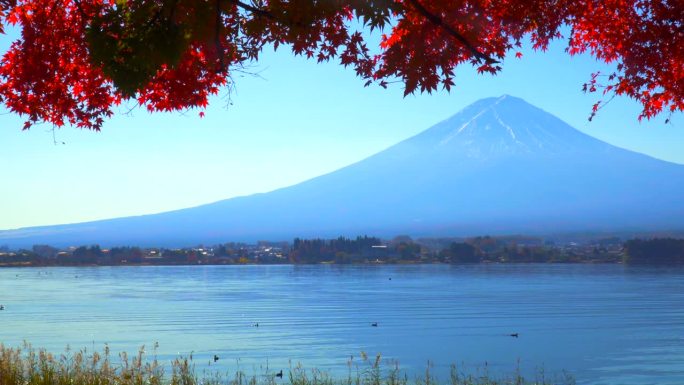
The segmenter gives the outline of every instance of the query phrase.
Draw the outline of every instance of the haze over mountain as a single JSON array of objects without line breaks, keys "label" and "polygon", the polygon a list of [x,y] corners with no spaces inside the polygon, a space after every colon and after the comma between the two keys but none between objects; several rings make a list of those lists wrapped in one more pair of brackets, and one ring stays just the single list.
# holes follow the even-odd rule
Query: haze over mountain
[{"label": "haze over mountain", "polygon": [[632,231],[677,230],[684,228],[684,166],[663,161],[613,146],[582,133],[555,117],[515,97],[503,96],[480,100],[448,119],[371,157],[331,173],[288,187],[266,193],[229,199],[201,206],[164,213],[75,224],[0,231],[0,244],[21,247],[44,243],[60,246],[81,244],[183,246],[231,241],[289,240],[295,237],[327,237],[364,234],[387,236],[401,234],[443,236],[513,233],[543,234],[582,231]]}]

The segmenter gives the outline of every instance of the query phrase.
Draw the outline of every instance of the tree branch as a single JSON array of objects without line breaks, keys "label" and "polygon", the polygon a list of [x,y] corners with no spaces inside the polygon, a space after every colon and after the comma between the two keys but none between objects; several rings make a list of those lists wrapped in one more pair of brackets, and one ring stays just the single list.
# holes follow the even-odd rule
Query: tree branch
[{"label": "tree branch", "polygon": [[416,0],[408,0],[408,2],[412,4],[415,9],[429,20],[433,24],[443,29],[465,46],[478,61],[483,61],[487,64],[494,64],[500,62],[482,53],[476,48],[463,36],[446,23],[438,16],[432,13]]},{"label": "tree branch", "polygon": [[226,71],[227,67],[225,63],[225,51],[220,37],[222,22],[220,4],[220,0],[216,0],[215,5],[215,20],[214,43],[215,47],[219,61],[220,72]]},{"label": "tree branch", "polygon": [[253,6],[251,5],[238,0],[227,0],[231,3],[237,6],[253,13],[260,16],[263,16],[272,20],[276,19],[274,15],[270,12]]}]

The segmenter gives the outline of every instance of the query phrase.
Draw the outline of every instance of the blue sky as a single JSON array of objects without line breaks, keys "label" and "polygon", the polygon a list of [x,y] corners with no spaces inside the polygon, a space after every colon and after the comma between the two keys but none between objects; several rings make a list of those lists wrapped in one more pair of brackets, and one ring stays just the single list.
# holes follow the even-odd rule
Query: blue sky
[{"label": "blue sky", "polygon": [[[556,42],[546,54],[523,49],[523,59],[509,58],[504,63],[504,69],[498,76],[478,75],[466,65],[457,71],[457,87],[450,93],[442,92],[404,97],[401,84],[394,84],[387,90],[373,86],[366,88],[353,72],[333,63],[321,64],[292,56],[288,51],[267,52],[251,70],[260,76],[235,74],[236,90],[230,96],[230,106],[227,89],[214,99],[202,120],[194,110],[187,113],[149,114],[143,110],[122,106],[100,133],[66,127],[56,131],[58,145],[54,145],[51,126],[37,126],[26,132],[21,131],[23,120],[9,113],[0,114],[0,181],[0,229],[75,222],[164,211],[193,206],[236,196],[268,191],[293,184],[332,171],[376,153],[441,121],[478,99],[505,94],[517,96],[559,117],[583,132],[618,146],[684,165],[684,120],[679,113],[666,125],[664,115],[647,122],[638,123],[639,105],[627,98],[616,98],[590,123],[586,120],[598,95],[584,95],[580,88],[594,70],[608,68],[587,56],[571,58],[563,52],[563,42]],[[10,36],[1,36],[0,47],[9,45]]]}]

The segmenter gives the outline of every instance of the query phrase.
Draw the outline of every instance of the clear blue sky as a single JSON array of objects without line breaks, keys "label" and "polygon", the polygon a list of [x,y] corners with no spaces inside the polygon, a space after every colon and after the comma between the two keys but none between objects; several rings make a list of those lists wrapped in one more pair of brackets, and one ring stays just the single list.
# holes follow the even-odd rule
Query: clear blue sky
[{"label": "clear blue sky", "polygon": [[[75,222],[158,212],[193,206],[236,196],[268,191],[293,184],[337,169],[373,154],[419,132],[448,117],[478,99],[505,94],[517,96],[559,117],[578,129],[615,145],[666,160],[684,164],[684,120],[679,113],[667,125],[663,115],[649,122],[637,123],[640,106],[627,98],[616,98],[590,123],[586,121],[597,95],[583,95],[581,86],[594,70],[606,68],[589,57],[569,57],[563,51],[563,42],[557,42],[546,54],[525,50],[522,59],[509,58],[498,76],[480,76],[467,66],[457,71],[457,87],[449,92],[402,97],[402,85],[395,84],[387,90],[377,87],[363,88],[363,81],[337,64],[321,64],[294,57],[287,51],[267,52],[253,69],[260,77],[235,75],[237,89],[231,96],[233,104],[228,107],[227,90],[213,100],[203,120],[195,110],[188,113],[152,114],[122,106],[100,133],[66,127],[56,131],[57,141],[66,143],[54,146],[50,126],[38,126],[25,133],[21,131],[22,119],[7,113],[0,115],[0,182],[0,229]],[[6,48],[11,37],[0,35],[0,48]]]}]

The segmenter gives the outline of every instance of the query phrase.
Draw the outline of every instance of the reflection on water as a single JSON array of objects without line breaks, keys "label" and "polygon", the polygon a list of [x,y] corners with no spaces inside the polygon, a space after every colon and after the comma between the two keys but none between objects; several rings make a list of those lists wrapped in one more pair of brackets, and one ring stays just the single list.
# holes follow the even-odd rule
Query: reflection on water
[{"label": "reflection on water", "polygon": [[106,342],[114,352],[135,350],[159,342],[158,355],[162,360],[192,352],[199,364],[209,363],[215,353],[222,359],[211,367],[222,370],[235,369],[236,362],[247,371],[267,362],[271,368],[287,368],[289,360],[346,375],[348,359],[362,351],[396,361],[413,376],[421,373],[430,359],[438,376],[444,378],[451,362],[472,371],[486,367],[490,372],[513,373],[518,366],[527,374],[543,369],[548,376],[568,370],[580,384],[679,384],[684,382],[684,269],[633,268],[616,265],[487,265],[467,266],[427,265],[419,266],[247,266],[0,269],[0,302],[6,309],[0,312],[0,342],[17,347],[23,340],[59,353],[65,346],[101,349]]}]

